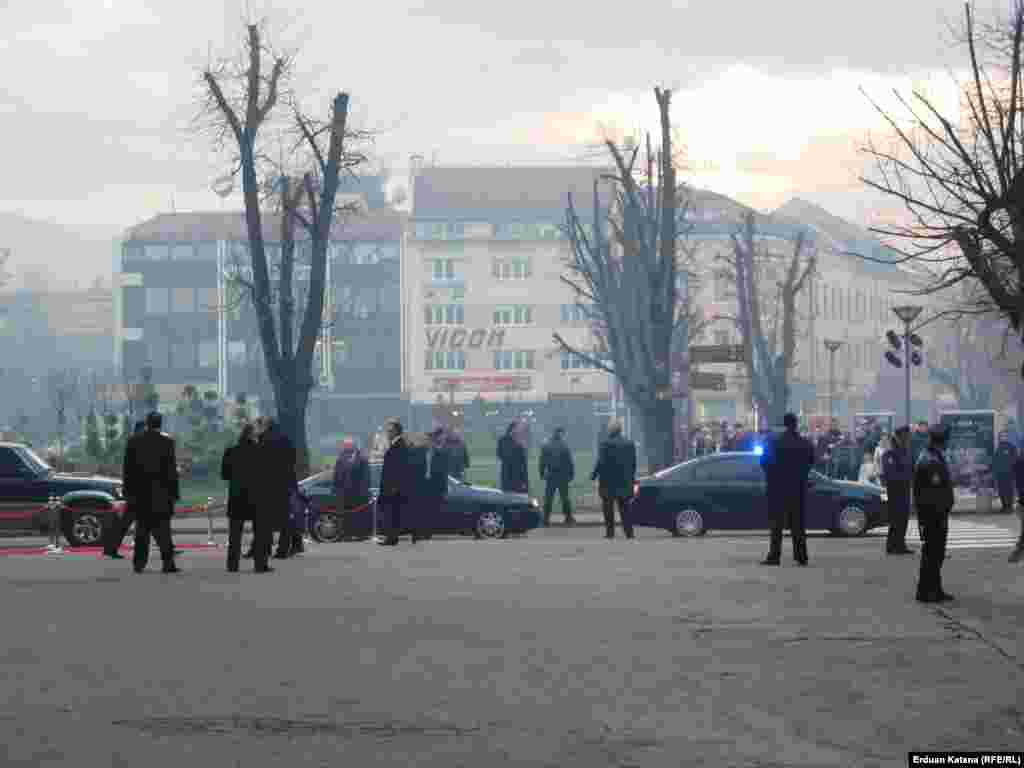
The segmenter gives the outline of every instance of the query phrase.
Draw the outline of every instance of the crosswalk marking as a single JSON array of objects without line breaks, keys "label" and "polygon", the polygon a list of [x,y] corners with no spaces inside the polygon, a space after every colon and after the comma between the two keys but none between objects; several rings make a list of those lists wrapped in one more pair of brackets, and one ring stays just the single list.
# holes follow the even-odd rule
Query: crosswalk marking
[{"label": "crosswalk marking", "polygon": [[[968,549],[1009,549],[1014,547],[1018,539],[1018,533],[997,525],[953,518],[950,522],[947,544],[947,550]],[[909,545],[920,545],[919,531],[915,520],[911,520],[907,530],[906,540]],[[880,531],[886,529],[876,529]]]}]

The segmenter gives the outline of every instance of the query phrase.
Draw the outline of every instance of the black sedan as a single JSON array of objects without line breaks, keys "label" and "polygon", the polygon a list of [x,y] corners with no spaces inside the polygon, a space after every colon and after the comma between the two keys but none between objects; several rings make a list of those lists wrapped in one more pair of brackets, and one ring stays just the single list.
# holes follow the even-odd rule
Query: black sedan
[{"label": "black sedan", "polygon": [[[768,528],[764,475],[756,453],[719,453],[678,464],[637,482],[629,513],[634,525],[662,528],[677,536],[697,536],[712,530],[764,530]],[[825,530],[847,536],[858,536],[873,528],[888,525],[887,498],[884,489],[871,485],[833,480],[812,470],[809,478],[805,514],[806,530]]]},{"label": "black sedan", "polygon": [[[504,538],[513,533],[522,533],[541,526],[541,514],[537,502],[525,494],[503,492],[495,489],[477,486],[449,477],[447,494],[434,518],[427,522],[427,529],[433,533],[448,534],[472,534],[477,538]],[[320,542],[333,542],[351,538],[366,538],[374,534],[376,497],[379,490],[382,463],[370,463],[371,502],[363,508],[339,513],[333,486],[333,472],[327,471],[311,476],[300,483],[300,491],[308,502],[311,514],[310,527],[312,536]]]}]

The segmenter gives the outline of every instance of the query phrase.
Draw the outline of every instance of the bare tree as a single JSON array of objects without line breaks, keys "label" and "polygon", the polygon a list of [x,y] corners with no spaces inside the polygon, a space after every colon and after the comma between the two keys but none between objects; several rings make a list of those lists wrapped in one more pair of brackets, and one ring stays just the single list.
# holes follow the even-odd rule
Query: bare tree
[{"label": "bare tree", "polygon": [[79,376],[78,372],[72,369],[53,370],[47,375],[46,384],[48,398],[55,415],[56,429],[56,435],[58,443],[58,455],[63,463],[67,431],[69,411],[74,411],[78,404],[80,395]]},{"label": "bare tree", "polygon": [[898,200],[907,210],[910,223],[871,230],[905,247],[892,246],[901,261],[915,264],[928,278],[916,294],[932,293],[964,282],[979,284],[983,289],[972,305],[951,308],[953,315],[997,313],[1005,317],[1018,334],[1024,332],[1024,109],[1021,69],[1024,40],[1024,2],[1016,0],[1008,16],[979,27],[970,4],[964,4],[965,22],[958,35],[969,51],[971,82],[961,85],[966,115],[965,122],[944,116],[930,97],[915,90],[909,100],[896,94],[913,127],[904,128],[894,116],[872,101],[896,137],[889,148],[870,140],[864,150],[876,163],[876,179],[861,178],[866,185]]},{"label": "bare tree", "polygon": [[[330,118],[323,123],[302,113],[286,87],[292,75],[292,57],[276,53],[266,45],[259,25],[249,24],[241,63],[226,62],[203,71],[201,79],[206,98],[204,114],[214,132],[216,146],[237,148],[232,175],[241,174],[252,279],[238,277],[244,282],[256,315],[266,368],[273,389],[278,420],[297,448],[300,466],[308,465],[306,414],[314,381],[312,370],[315,347],[322,328],[328,243],[337,211],[335,203],[340,175],[365,161],[365,156],[347,150],[347,141],[366,136],[348,131],[349,95],[341,92],[333,98]],[[264,151],[260,132],[286,108],[289,113],[288,124],[297,141],[292,150],[302,158],[296,162],[310,169],[289,174]],[[280,234],[280,259],[275,289],[264,236],[263,197],[269,191],[278,199],[279,213],[270,217]],[[301,226],[310,245],[310,260],[304,310],[298,312],[295,274],[296,224]],[[264,70],[269,59],[271,71]]]},{"label": "bare tree", "polygon": [[798,231],[792,243],[792,254],[784,263],[781,280],[764,279],[775,272],[777,259],[768,255],[759,243],[754,211],[744,212],[741,226],[732,234],[733,256],[719,256],[729,267],[722,275],[735,285],[737,315],[727,319],[734,323],[740,335],[744,352],[744,363],[751,386],[752,398],[769,425],[780,425],[790,397],[790,374],[796,362],[798,320],[797,299],[816,267],[818,254],[803,230]]},{"label": "bare tree", "polygon": [[[562,278],[580,302],[591,304],[596,315],[595,331],[600,346],[592,350],[577,349],[556,332],[553,338],[560,349],[577,355],[616,377],[630,402],[642,413],[644,447],[649,463],[657,469],[671,464],[674,452],[674,412],[671,369],[672,347],[679,327],[689,318],[679,305],[677,278],[684,206],[680,206],[673,156],[669,115],[671,91],[654,88],[660,114],[661,148],[655,153],[647,136],[646,167],[639,180],[635,168],[638,149],[632,150],[628,160],[612,141],[605,142],[618,172],[602,176],[614,184],[614,214],[602,211],[598,180],[594,184],[592,226],[586,226],[579,217],[571,193],[568,198],[567,231],[571,251],[568,261],[570,276]],[[682,372],[685,383],[689,379],[687,370]],[[605,221],[612,237],[606,237]]]}]

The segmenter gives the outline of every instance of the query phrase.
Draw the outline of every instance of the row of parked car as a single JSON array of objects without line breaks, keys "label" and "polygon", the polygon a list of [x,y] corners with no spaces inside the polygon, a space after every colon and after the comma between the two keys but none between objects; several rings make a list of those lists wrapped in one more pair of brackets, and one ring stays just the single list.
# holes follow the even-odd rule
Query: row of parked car
[{"label": "row of parked car", "polygon": [[[629,510],[634,526],[659,528],[676,536],[701,536],[709,531],[762,530],[767,527],[764,478],[756,453],[717,453],[681,463],[637,481]],[[56,496],[60,501],[60,524],[64,535],[72,546],[96,545],[123,499],[120,479],[57,473],[24,444],[0,443],[0,528],[11,530],[45,530],[49,523],[48,499]],[[538,501],[525,494],[510,493],[449,478],[447,497],[426,526],[439,534],[465,534],[480,538],[501,538],[526,532],[543,525]],[[805,521],[808,530],[822,530],[855,537],[873,528],[889,524],[885,489],[870,485],[834,480],[812,471],[809,482]],[[300,491],[308,503],[311,534],[321,542],[370,537],[375,529],[375,503],[351,512],[340,511],[334,492],[332,472],[321,472],[300,482]],[[381,463],[370,463],[373,498],[379,487]]]}]

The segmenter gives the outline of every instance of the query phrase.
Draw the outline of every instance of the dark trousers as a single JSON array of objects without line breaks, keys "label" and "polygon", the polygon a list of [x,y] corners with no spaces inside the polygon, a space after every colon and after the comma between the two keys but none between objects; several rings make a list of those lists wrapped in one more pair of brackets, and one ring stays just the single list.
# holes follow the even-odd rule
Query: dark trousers
[{"label": "dark trousers", "polygon": [[382,498],[378,500],[377,506],[378,512],[378,526],[385,538],[392,542],[397,541],[401,534],[403,522],[407,522],[402,518],[407,517],[406,505],[401,498],[392,497],[386,499]]},{"label": "dark trousers", "polygon": [[895,552],[906,549],[906,536],[911,504],[909,486],[905,487],[896,486],[890,483],[888,491],[889,528],[887,536],[886,547],[886,552]]},{"label": "dark trousers", "polygon": [[[255,570],[261,570],[267,567],[272,544],[271,539],[272,533],[270,529],[263,521],[257,519],[252,522],[253,530],[252,550]],[[229,534],[227,556],[227,567],[232,570],[236,570],[239,566],[240,552],[245,520],[232,518],[229,522]]]},{"label": "dark trousers", "polygon": [[794,559],[798,561],[806,561],[808,557],[807,551],[804,518],[805,492],[769,495],[770,548],[767,559],[781,559],[783,529],[787,523],[790,528]]},{"label": "dark trousers", "polygon": [[136,570],[143,570],[148,563],[149,555],[150,536],[154,539],[158,546],[163,564],[165,568],[173,565],[173,544],[171,534],[170,519],[166,517],[154,521],[140,515],[135,522],[135,529],[133,565]]},{"label": "dark trousers", "polygon": [[1003,512],[1011,512],[1014,508],[1014,484],[1012,476],[1002,476],[997,479],[998,492],[1001,500],[1002,508]]},{"label": "dark trousers", "polygon": [[918,509],[918,516],[921,533],[922,543],[917,599],[933,599],[940,596],[943,591],[941,581],[941,568],[945,558],[948,532],[948,513],[944,514],[931,510]]},{"label": "dark trousers", "polygon": [[129,505],[121,518],[116,515],[111,516],[109,524],[103,531],[103,549],[105,554],[112,555],[118,552],[131,525],[135,521],[136,515],[133,506]]},{"label": "dark trousers", "polygon": [[628,498],[624,497],[602,497],[602,510],[604,518],[606,530],[606,536],[610,538],[615,536],[615,520],[614,507],[617,505],[623,529],[627,538],[633,538],[634,532],[631,521],[627,512],[628,506]]},{"label": "dark trousers", "polygon": [[543,510],[545,526],[548,524],[551,516],[554,497],[556,492],[559,494],[561,502],[562,512],[567,521],[571,519],[573,514],[572,507],[569,495],[569,481],[561,479],[552,480],[548,479],[545,484],[544,505]]}]

